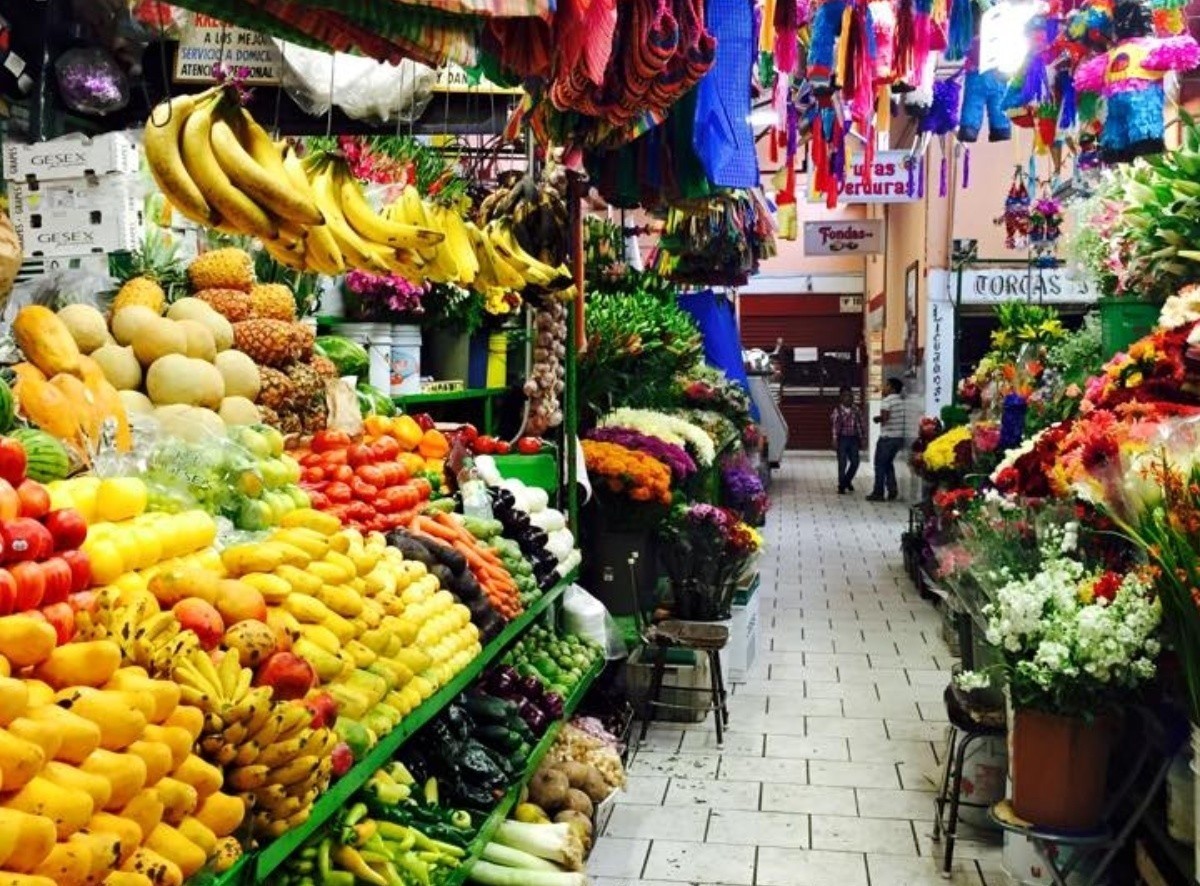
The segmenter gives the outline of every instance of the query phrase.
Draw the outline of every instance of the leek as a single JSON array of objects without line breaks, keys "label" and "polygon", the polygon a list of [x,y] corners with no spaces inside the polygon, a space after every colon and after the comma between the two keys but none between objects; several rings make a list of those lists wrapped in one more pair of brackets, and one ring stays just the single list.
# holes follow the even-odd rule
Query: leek
[{"label": "leek", "polygon": [[554,824],[529,824],[506,819],[498,829],[493,841],[555,863],[571,871],[577,871],[582,868],[584,851],[582,842],[570,826],[564,823]]},{"label": "leek", "polygon": [[502,866],[528,870],[557,871],[561,869],[551,862],[499,843],[493,842],[486,845],[480,857],[484,860]]},{"label": "leek", "polygon": [[482,860],[474,864],[470,873],[470,880],[482,886],[589,886],[590,882],[586,874],[575,872],[555,872],[504,867]]}]

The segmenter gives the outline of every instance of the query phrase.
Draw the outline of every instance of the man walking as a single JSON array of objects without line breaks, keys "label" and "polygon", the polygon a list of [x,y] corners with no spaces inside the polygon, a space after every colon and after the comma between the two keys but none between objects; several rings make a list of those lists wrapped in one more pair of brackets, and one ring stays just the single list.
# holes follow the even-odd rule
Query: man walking
[{"label": "man walking", "polygon": [[842,386],[838,403],[831,415],[833,443],[837,455],[838,471],[838,495],[853,491],[852,482],[857,472],[860,462],[860,451],[864,430],[861,412],[854,402],[853,392],[849,386]]},{"label": "man walking", "polygon": [[903,447],[906,424],[906,406],[903,396],[903,384],[898,378],[890,378],[887,382],[888,394],[882,399],[880,415],[873,420],[881,426],[880,437],[876,446],[874,458],[875,473],[873,491],[867,498],[868,501],[883,501],[885,493],[889,502],[898,499],[898,489],[894,463],[896,457]]}]

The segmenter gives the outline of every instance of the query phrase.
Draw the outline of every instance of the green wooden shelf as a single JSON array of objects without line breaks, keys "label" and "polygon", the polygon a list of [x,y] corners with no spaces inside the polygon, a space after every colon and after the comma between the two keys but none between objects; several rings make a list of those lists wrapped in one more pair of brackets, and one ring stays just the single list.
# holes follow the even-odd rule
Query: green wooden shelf
[{"label": "green wooden shelf", "polygon": [[420,405],[467,401],[493,398],[506,394],[509,389],[505,386],[495,388],[470,388],[453,391],[400,395],[393,396],[392,400],[399,405]]},{"label": "green wooden shelf", "polygon": [[473,682],[504,650],[554,603],[575,579],[574,572],[541,596],[524,612],[505,627],[465,669],[402,720],[396,729],[384,736],[369,753],[335,783],[317,800],[307,821],[272,842],[255,856],[255,883],[262,883],[321,826],[336,814],[376,771],[392,759],[399,748]]},{"label": "green wooden shelf", "polygon": [[483,823],[469,847],[467,855],[460,866],[452,872],[447,881],[447,886],[459,886],[467,881],[473,863],[480,858],[485,848],[492,840],[498,828],[517,804],[522,790],[537,771],[567,721],[578,708],[588,690],[603,670],[606,663],[602,660],[582,677],[570,695],[564,702],[564,717],[551,725],[535,747],[528,760],[527,767],[520,780],[510,787],[498,805]]}]

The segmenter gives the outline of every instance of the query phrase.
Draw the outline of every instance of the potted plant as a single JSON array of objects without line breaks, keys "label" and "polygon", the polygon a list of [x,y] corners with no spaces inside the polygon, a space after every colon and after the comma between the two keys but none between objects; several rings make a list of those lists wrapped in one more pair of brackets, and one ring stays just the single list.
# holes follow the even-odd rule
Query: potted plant
[{"label": "potted plant", "polygon": [[451,284],[433,284],[424,298],[425,318],[423,323],[425,347],[432,373],[436,380],[453,380],[467,382],[470,356],[470,338],[484,323],[484,299],[476,292]]},{"label": "potted plant", "polygon": [[732,510],[701,503],[677,506],[659,530],[659,552],[670,587],[672,613],[679,618],[702,621],[719,621],[731,618],[734,593],[743,574],[762,545],[761,536]]},{"label": "potted plant", "polygon": [[1083,831],[1098,824],[1103,811],[1109,753],[1120,721],[1121,702],[1155,675],[1162,604],[1152,593],[1148,572],[1089,571],[1082,563],[1060,552],[1067,544],[1050,542],[1039,572],[1004,583],[982,611],[987,620],[987,640],[1001,649],[1002,661],[989,671],[967,671],[956,678],[961,689],[969,691],[987,687],[1001,674],[1006,681],[1014,712],[1011,730],[1012,803],[1017,816],[1040,827]]}]

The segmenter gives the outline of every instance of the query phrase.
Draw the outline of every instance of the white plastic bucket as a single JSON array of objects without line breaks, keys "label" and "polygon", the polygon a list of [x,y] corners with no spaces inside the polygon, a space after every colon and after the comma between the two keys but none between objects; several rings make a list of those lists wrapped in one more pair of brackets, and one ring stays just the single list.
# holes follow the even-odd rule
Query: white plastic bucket
[{"label": "white plastic bucket", "polygon": [[[990,807],[1004,798],[1008,768],[1007,742],[1005,738],[992,738],[973,742],[964,760],[962,786],[959,799],[966,802],[984,804],[982,808],[969,806],[960,806],[960,819],[976,827],[991,831],[1000,829],[991,819],[989,813]],[[964,739],[960,733],[959,742]]]},{"label": "white plastic bucket", "polygon": [[420,327],[411,324],[393,325],[391,333],[390,374],[390,393],[394,396],[420,393],[421,363],[421,347],[422,339]]},{"label": "white plastic bucket", "polygon": [[368,352],[370,358],[368,380],[371,386],[380,391],[389,392],[391,387],[392,335],[392,325],[384,323],[345,323],[334,327],[333,332],[362,345]]}]

